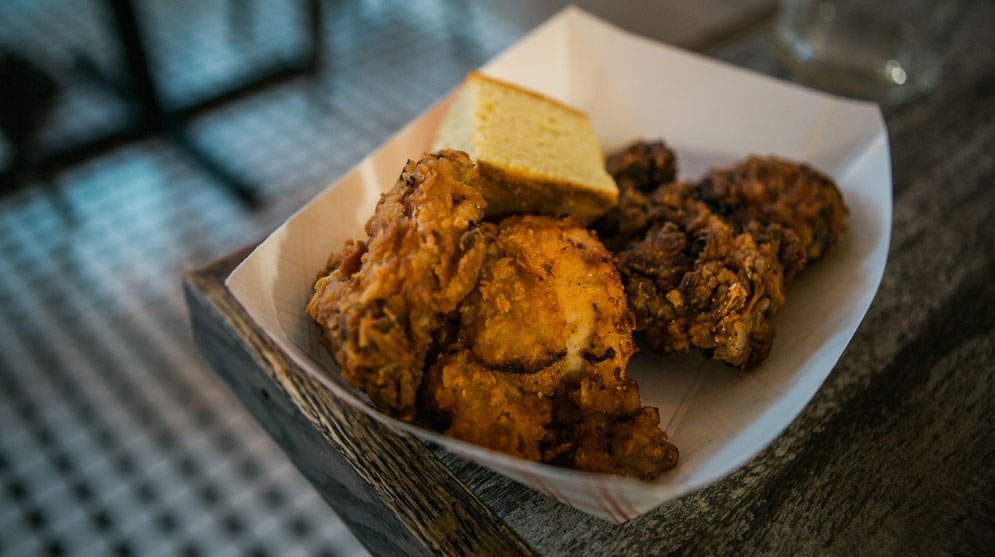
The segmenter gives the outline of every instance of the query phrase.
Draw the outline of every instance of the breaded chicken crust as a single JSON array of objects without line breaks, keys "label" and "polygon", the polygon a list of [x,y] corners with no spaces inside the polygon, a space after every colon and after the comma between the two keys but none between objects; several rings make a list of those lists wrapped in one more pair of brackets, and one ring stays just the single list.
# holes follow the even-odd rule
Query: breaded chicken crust
[{"label": "breaded chicken crust", "polygon": [[400,419],[413,419],[426,357],[445,315],[451,313],[476,284],[486,245],[476,224],[482,219],[486,204],[482,196],[477,172],[465,152],[445,151],[407,163],[396,184],[380,198],[375,213],[366,224],[367,241],[348,241],[342,251],[333,254],[317,282],[306,310],[323,329],[322,339],[342,371],[342,376],[353,386],[364,391],[377,406]]},{"label": "breaded chicken crust", "polygon": [[[741,231],[752,223],[764,225],[777,224],[792,231],[800,241],[805,260],[801,264],[818,260],[835,244],[844,231],[844,222],[847,212],[841,192],[830,177],[810,166],[770,157],[751,156],[745,162],[726,168],[714,169],[698,183],[695,195],[714,213]],[[789,271],[789,276],[799,268]]]},{"label": "breaded chicken crust", "polygon": [[651,478],[676,465],[677,451],[658,427],[659,417],[655,408],[640,407],[638,387],[625,371],[635,348],[631,335],[635,324],[611,256],[598,239],[575,220],[533,216],[507,218],[498,225],[486,225],[487,247],[478,285],[458,307],[458,325],[448,330],[448,344],[426,374],[422,400],[447,435],[523,458],[597,472]]},{"label": "breaded chicken crust", "polygon": [[846,211],[840,192],[829,178],[810,167],[772,158],[751,157],[740,165],[712,171],[698,184],[676,182],[676,158],[663,142],[635,144],[608,159],[608,164],[621,190],[619,206],[596,224],[608,247],[616,254],[631,309],[636,315],[638,332],[653,349],[665,353],[684,353],[697,346],[708,355],[748,371],[768,357],[775,331],[766,320],[785,303],[784,284],[809,261],[822,257],[842,233]]},{"label": "breaded chicken crust", "polygon": [[674,466],[679,455],[659,426],[658,410],[640,405],[638,387],[625,370],[635,347],[631,334],[635,325],[612,257],[600,242],[576,220],[532,216],[511,217],[498,224],[482,222],[484,205],[475,168],[464,153],[448,151],[408,163],[392,190],[383,195],[366,227],[367,241],[348,241],[343,250],[333,254],[316,282],[307,310],[322,328],[322,339],[350,384],[366,393],[375,405],[400,419],[411,420],[424,409],[448,435],[516,456],[584,470],[649,479]]}]

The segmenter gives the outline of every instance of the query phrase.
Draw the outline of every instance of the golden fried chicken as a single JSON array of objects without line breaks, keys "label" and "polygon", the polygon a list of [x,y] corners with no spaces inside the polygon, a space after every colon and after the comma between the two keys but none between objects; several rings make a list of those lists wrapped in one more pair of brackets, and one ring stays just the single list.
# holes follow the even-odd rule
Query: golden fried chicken
[{"label": "golden fried chicken", "polygon": [[678,453],[659,426],[657,409],[640,406],[638,387],[625,370],[635,348],[632,338],[634,323],[613,259],[601,243],[577,221],[534,216],[511,217],[498,224],[478,224],[485,208],[476,171],[464,152],[446,151],[408,163],[394,188],[382,197],[366,228],[368,241],[349,241],[343,250],[333,255],[317,281],[307,311],[321,325],[324,342],[350,384],[367,393],[375,405],[400,418],[410,421],[421,407],[438,420],[446,434],[513,455],[591,471],[650,478],[675,465]]},{"label": "golden fried chicken", "polygon": [[323,340],[349,383],[365,392],[376,405],[391,414],[406,420],[413,419],[427,354],[446,313],[452,312],[476,284],[486,245],[476,224],[483,216],[485,202],[480,191],[478,173],[465,153],[452,150],[425,156],[417,162],[409,161],[392,189],[381,197],[374,215],[366,224],[367,241],[348,241],[342,251],[331,255],[326,269],[315,284],[307,311],[323,329]]},{"label": "golden fried chicken", "polygon": [[666,353],[684,353],[697,346],[707,354],[744,370],[757,366],[769,354],[775,332],[766,319],[784,304],[784,282],[831,246],[842,231],[842,220],[846,211],[838,190],[831,180],[812,168],[774,159],[751,158],[737,167],[712,172],[699,184],[672,182],[676,173],[673,155],[662,142],[634,145],[607,160],[621,191],[619,206],[597,223],[600,233],[617,257],[630,306],[637,318],[637,330],[653,349]]},{"label": "golden fried chicken", "polygon": [[439,337],[447,344],[426,374],[422,400],[448,435],[523,458],[544,461],[591,471],[651,478],[676,464],[677,452],[660,429],[657,409],[640,407],[638,387],[625,370],[635,348],[632,338],[633,322],[613,259],[597,239],[575,220],[533,216],[507,218],[498,225],[486,225],[487,247],[478,285],[458,307],[458,323]]}]

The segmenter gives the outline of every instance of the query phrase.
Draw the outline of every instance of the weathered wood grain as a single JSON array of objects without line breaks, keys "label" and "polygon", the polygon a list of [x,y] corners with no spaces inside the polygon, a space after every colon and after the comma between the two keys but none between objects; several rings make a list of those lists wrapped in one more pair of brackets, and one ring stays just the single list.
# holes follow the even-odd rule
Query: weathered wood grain
[{"label": "weathered wood grain", "polygon": [[[219,284],[238,255],[190,278],[188,288],[197,335],[216,368],[373,552],[420,551],[499,553],[534,550],[542,554],[902,554],[986,554],[995,550],[995,182],[995,36],[991,33],[995,4],[975,2],[956,38],[946,80],[931,96],[885,112],[891,142],[895,200],[891,250],[882,285],[870,311],[830,377],[796,421],[766,449],[727,479],[619,527],[590,517],[436,448],[386,432],[301,380],[295,368],[262,340]],[[764,29],[718,44],[712,55],[774,75],[785,75],[774,56]],[[478,518],[422,530],[420,501],[439,509],[451,495]],[[402,499],[388,471],[397,465],[433,471]],[[492,530],[476,531],[477,520],[492,521]],[[362,450],[381,450],[391,454],[365,455]],[[432,542],[438,534],[451,541]],[[379,442],[366,437],[388,435]]]}]

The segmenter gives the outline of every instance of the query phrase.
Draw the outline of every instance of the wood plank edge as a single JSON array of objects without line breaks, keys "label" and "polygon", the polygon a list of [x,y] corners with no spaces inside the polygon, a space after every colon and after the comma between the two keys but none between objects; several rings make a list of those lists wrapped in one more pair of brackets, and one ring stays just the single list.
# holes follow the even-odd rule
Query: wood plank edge
[{"label": "wood plank edge", "polygon": [[[183,284],[196,341],[205,358],[267,431],[276,438],[287,455],[372,552],[430,554],[534,554],[522,540],[416,438],[394,433],[365,415],[338,400],[292,362],[274,343],[264,336],[222,281],[248,250],[242,250],[188,275]],[[309,461],[308,451],[317,451],[340,477],[330,477]],[[343,487],[368,493],[353,495],[352,508],[342,508],[343,501],[330,499],[330,495],[343,496]],[[389,532],[400,540],[397,544],[376,535],[383,527],[400,530]],[[292,420],[271,408],[295,414],[303,420]],[[240,369],[232,369],[232,362],[241,361]],[[322,451],[321,444],[333,451]]]}]

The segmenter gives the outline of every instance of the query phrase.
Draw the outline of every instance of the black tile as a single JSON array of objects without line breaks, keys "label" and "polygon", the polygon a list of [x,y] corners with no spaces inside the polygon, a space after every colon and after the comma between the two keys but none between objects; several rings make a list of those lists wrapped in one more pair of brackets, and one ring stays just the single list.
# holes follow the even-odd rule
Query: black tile
[{"label": "black tile", "polygon": [[115,461],[115,465],[119,472],[125,476],[129,476],[135,473],[136,467],[133,457],[127,453],[123,453]]},{"label": "black tile", "polygon": [[222,521],[222,525],[229,535],[236,536],[242,534],[244,527],[244,522],[237,516],[233,514],[228,514]]},{"label": "black tile", "polygon": [[140,501],[145,505],[149,505],[155,502],[158,497],[156,490],[148,480],[140,482],[136,493]]},{"label": "black tile", "polygon": [[54,468],[61,474],[66,475],[74,472],[74,468],[71,460],[69,456],[62,452],[56,452],[52,454],[51,461]]},{"label": "black tile", "polygon": [[27,489],[23,482],[16,480],[11,482],[7,486],[7,491],[10,498],[17,502],[23,500],[27,495]]},{"label": "black tile", "polygon": [[220,501],[221,496],[216,486],[212,484],[207,484],[200,489],[198,493],[199,497],[203,503],[209,507],[217,505]]},{"label": "black tile", "polygon": [[296,515],[289,525],[291,533],[296,537],[303,538],[311,535],[313,528],[311,523],[301,515]]},{"label": "black tile", "polygon": [[94,495],[93,491],[89,484],[82,480],[76,480],[71,485],[71,489],[78,500],[83,503],[90,501]]},{"label": "black tile", "polygon": [[263,493],[263,499],[266,505],[273,511],[277,510],[286,504],[287,500],[287,497],[281,488],[276,486],[272,486]]},{"label": "black tile", "polygon": [[58,540],[53,539],[45,542],[44,545],[44,550],[45,554],[53,557],[65,555],[66,551],[62,543]]},{"label": "black tile", "polygon": [[244,459],[239,466],[239,474],[246,480],[251,481],[256,479],[260,476],[261,472],[259,465],[254,458],[250,457]]},{"label": "black tile", "polygon": [[198,426],[202,428],[206,428],[217,422],[217,417],[213,410],[206,406],[202,406],[195,412],[195,420]]},{"label": "black tile", "polygon": [[122,541],[114,544],[113,548],[113,552],[115,556],[122,557],[129,557],[135,554],[130,544],[126,542]]},{"label": "black tile", "polygon": [[92,521],[99,531],[104,532],[110,530],[113,525],[113,521],[105,509],[101,509],[92,514]]},{"label": "black tile", "polygon": [[44,448],[49,448],[53,446],[55,442],[54,436],[50,428],[46,425],[39,425],[35,431],[35,437],[39,444]]},{"label": "black tile", "polygon": [[179,460],[178,467],[180,473],[185,479],[189,480],[197,476],[200,472],[199,466],[197,464],[192,455],[185,455]]},{"label": "black tile", "polygon": [[26,513],[25,518],[32,529],[41,529],[46,526],[47,522],[40,510],[34,509]]},{"label": "black tile", "polygon": [[175,435],[172,431],[164,430],[159,433],[156,438],[156,444],[163,452],[168,452],[174,449],[177,445],[177,440]]},{"label": "black tile", "polygon": [[160,529],[167,534],[171,534],[177,530],[180,523],[176,516],[168,510],[161,513],[157,518],[157,523]]},{"label": "black tile", "polygon": [[117,446],[117,440],[115,436],[109,429],[103,427],[96,430],[95,438],[98,446],[106,452],[109,452]]},{"label": "black tile", "polygon": [[234,435],[229,431],[222,431],[215,439],[217,447],[225,454],[229,454],[235,451],[238,446],[238,442]]}]

